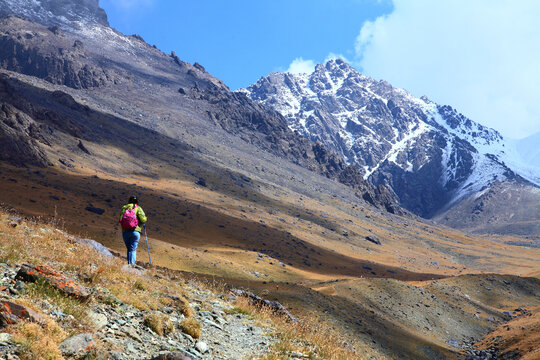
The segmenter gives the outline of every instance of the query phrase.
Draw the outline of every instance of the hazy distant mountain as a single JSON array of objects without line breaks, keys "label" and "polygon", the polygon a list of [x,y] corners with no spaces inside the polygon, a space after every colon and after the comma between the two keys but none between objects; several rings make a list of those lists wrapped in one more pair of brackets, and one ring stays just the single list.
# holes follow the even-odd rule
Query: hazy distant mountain
[{"label": "hazy distant mountain", "polygon": [[510,167],[514,168],[518,172],[524,177],[537,185],[540,184],[540,132],[519,140],[508,140],[508,142],[510,149],[508,153],[507,161]]},{"label": "hazy distant mountain", "polygon": [[318,65],[312,74],[274,73],[262,78],[255,84],[240,92],[246,93],[250,98],[280,112],[287,118],[290,128],[314,141],[319,141],[339,154],[344,161],[359,168],[365,178],[375,184],[385,185],[395,193],[404,207],[424,217],[431,217],[470,195],[485,189],[495,182],[514,182],[526,185],[528,180],[539,185],[540,166],[535,169],[532,162],[528,172],[518,165],[516,152],[529,154],[537,139],[533,138],[515,145],[507,141],[496,131],[483,126],[467,118],[449,106],[438,105],[425,98],[416,98],[404,90],[395,88],[385,81],[377,81],[362,74],[341,59]]}]

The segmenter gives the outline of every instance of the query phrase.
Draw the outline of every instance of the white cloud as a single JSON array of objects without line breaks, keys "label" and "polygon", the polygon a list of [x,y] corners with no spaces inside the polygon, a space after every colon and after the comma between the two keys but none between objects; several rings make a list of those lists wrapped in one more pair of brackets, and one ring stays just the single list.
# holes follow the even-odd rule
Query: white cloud
[{"label": "white cloud", "polygon": [[419,96],[424,94],[438,103],[451,105],[473,120],[494,128],[509,137],[522,137],[540,131],[540,27],[537,20],[540,15],[540,1],[530,0],[513,1],[509,0],[446,0],[442,1],[422,0],[394,0],[394,12],[364,24],[356,40],[356,63],[366,75],[386,80]]},{"label": "white cloud", "polygon": [[101,2],[110,4],[111,5],[123,10],[129,10],[136,9],[142,7],[152,6],[154,4],[155,0],[102,0]]},{"label": "white cloud", "polygon": [[324,61],[324,63],[325,63],[331,60],[341,59],[345,61],[346,62],[350,63],[350,62],[345,56],[340,54],[336,54],[331,52],[331,53],[328,54]]},{"label": "white cloud", "polygon": [[305,60],[301,57],[300,57],[293,60],[289,67],[286,71],[295,74],[305,73],[309,73],[309,74],[313,72],[315,68],[316,63],[312,60]]}]

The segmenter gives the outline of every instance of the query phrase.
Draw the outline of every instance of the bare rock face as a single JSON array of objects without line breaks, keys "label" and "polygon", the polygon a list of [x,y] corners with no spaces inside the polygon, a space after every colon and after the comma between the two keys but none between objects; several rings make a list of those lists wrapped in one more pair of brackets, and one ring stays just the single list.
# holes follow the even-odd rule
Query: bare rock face
[{"label": "bare rock face", "polygon": [[99,7],[99,0],[80,0],[76,1],[68,0],[41,0],[37,1],[19,0],[11,0],[0,2],[0,16],[16,14],[38,23],[48,26],[60,25],[63,26],[75,26],[90,23],[95,23],[107,26],[109,25],[105,11]]},{"label": "bare rock face", "polygon": [[356,190],[356,195],[376,207],[384,209],[390,213],[397,214],[405,214],[405,212],[399,205],[387,188],[381,185],[375,187],[364,180],[358,169],[354,166],[347,166],[339,175],[338,180],[344,184],[350,186]]},{"label": "bare rock face", "polygon": [[42,142],[48,142],[43,134],[47,131],[47,128],[37,123],[30,117],[26,114],[18,110],[12,105],[4,103],[0,103],[0,160],[6,161],[16,166],[27,166],[32,165],[40,167],[46,167],[49,163],[48,159],[40,145],[38,143],[38,139]]},{"label": "bare rock face", "polygon": [[[314,139],[307,139],[296,132],[292,131],[288,125],[286,118],[279,113],[250,99],[242,92],[231,93],[224,85],[200,81],[190,90],[189,94],[212,105],[208,112],[208,116],[210,120],[230,133],[239,134],[250,142],[268,151],[327,177],[361,190],[361,197],[375,206],[393,212],[402,213],[397,202],[389,192],[382,186],[382,190],[367,183],[359,173],[352,177],[343,172],[350,171],[349,167],[344,160],[339,157],[331,145],[322,143]],[[183,88],[183,94],[188,94]]]},{"label": "bare rock face", "polygon": [[79,40],[73,40],[57,31],[57,28],[47,28],[38,24],[34,24],[15,16],[11,16],[0,20],[0,67],[9,70],[41,78],[54,84],[65,85],[76,89],[102,87],[108,80],[108,74],[103,70],[87,60],[84,50],[84,43]]}]

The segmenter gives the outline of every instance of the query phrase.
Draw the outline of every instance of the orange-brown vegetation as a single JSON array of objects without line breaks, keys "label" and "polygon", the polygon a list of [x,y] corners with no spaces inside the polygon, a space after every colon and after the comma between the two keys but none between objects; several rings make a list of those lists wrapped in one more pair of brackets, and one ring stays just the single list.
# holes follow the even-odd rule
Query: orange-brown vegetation
[{"label": "orange-brown vegetation", "polygon": [[525,313],[517,312],[518,317],[506,323],[500,325],[497,329],[492,332],[479,344],[480,348],[488,349],[489,348],[495,348],[499,350],[499,354],[501,358],[519,358],[523,360],[535,360],[540,358],[540,308],[534,308]]}]

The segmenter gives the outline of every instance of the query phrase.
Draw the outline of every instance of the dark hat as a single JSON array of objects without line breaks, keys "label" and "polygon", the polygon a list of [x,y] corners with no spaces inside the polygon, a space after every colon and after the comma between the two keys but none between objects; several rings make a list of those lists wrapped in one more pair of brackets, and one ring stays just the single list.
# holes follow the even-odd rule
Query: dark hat
[{"label": "dark hat", "polygon": [[128,203],[133,204],[138,204],[138,200],[136,196],[131,196],[129,199]]}]

